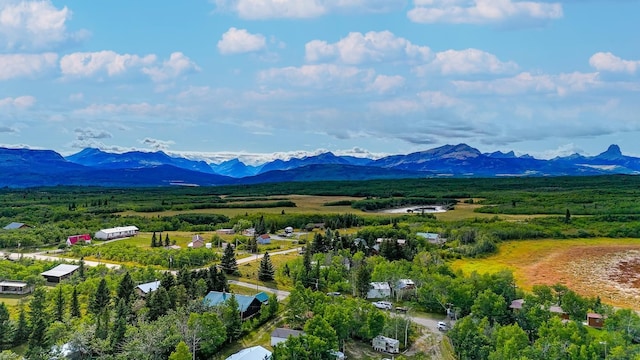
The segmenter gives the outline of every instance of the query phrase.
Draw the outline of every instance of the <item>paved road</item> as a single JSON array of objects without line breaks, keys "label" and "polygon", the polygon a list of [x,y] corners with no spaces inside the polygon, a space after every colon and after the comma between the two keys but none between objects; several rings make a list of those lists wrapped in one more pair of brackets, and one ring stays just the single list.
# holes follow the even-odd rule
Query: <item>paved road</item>
[{"label": "paved road", "polygon": [[231,284],[244,287],[255,289],[262,291],[276,294],[279,301],[286,299],[290,295],[290,291],[281,290],[267,287],[244,282],[233,280],[228,280],[228,283]]}]

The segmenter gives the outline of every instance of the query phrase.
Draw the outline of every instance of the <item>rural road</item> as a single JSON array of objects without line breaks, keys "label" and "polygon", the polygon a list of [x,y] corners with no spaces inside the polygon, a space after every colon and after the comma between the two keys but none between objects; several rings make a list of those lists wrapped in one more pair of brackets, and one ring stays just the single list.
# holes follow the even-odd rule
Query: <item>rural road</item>
[{"label": "rural road", "polygon": [[228,283],[231,284],[244,287],[255,289],[262,291],[271,293],[275,293],[279,301],[281,301],[285,299],[290,295],[289,291],[280,290],[263,286],[261,286],[249,283],[233,280],[228,280]]}]

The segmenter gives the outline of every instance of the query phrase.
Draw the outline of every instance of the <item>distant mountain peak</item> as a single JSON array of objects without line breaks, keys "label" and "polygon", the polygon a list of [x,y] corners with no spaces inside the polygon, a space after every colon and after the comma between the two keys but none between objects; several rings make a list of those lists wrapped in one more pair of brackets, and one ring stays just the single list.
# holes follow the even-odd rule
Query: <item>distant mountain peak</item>
[{"label": "distant mountain peak", "polygon": [[610,159],[617,159],[622,157],[623,155],[619,146],[615,144],[611,144],[606,151],[596,156],[597,158]]}]

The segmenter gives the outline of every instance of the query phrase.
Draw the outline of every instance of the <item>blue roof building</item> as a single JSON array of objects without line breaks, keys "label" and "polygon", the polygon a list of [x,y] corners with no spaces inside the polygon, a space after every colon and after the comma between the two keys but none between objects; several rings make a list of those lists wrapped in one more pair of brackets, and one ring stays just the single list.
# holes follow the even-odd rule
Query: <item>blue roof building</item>
[{"label": "blue roof building", "polygon": [[2,228],[6,230],[10,230],[17,229],[26,228],[30,227],[30,226],[24,223],[17,222],[13,222]]},{"label": "blue roof building", "polygon": [[141,284],[136,287],[136,291],[140,296],[144,297],[150,293],[157,290],[160,287],[161,281],[155,281],[153,282],[152,282]]},{"label": "blue roof building", "polygon": [[222,305],[232,297],[230,296],[235,296],[241,316],[243,320],[250,318],[259,312],[264,302],[259,299],[266,299],[268,302],[268,296],[263,292],[256,294],[258,295],[251,296],[214,291],[212,291],[207,294],[203,300],[204,305],[215,306]]}]

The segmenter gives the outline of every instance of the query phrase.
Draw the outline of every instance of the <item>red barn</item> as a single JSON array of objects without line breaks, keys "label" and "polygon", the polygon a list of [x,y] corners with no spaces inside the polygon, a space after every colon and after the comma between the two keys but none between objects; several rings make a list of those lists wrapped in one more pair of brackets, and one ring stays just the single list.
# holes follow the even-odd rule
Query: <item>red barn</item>
[{"label": "red barn", "polygon": [[67,246],[71,246],[76,244],[80,241],[82,241],[86,244],[92,243],[91,242],[91,236],[88,234],[80,234],[82,235],[77,235],[69,236],[67,240]]}]

